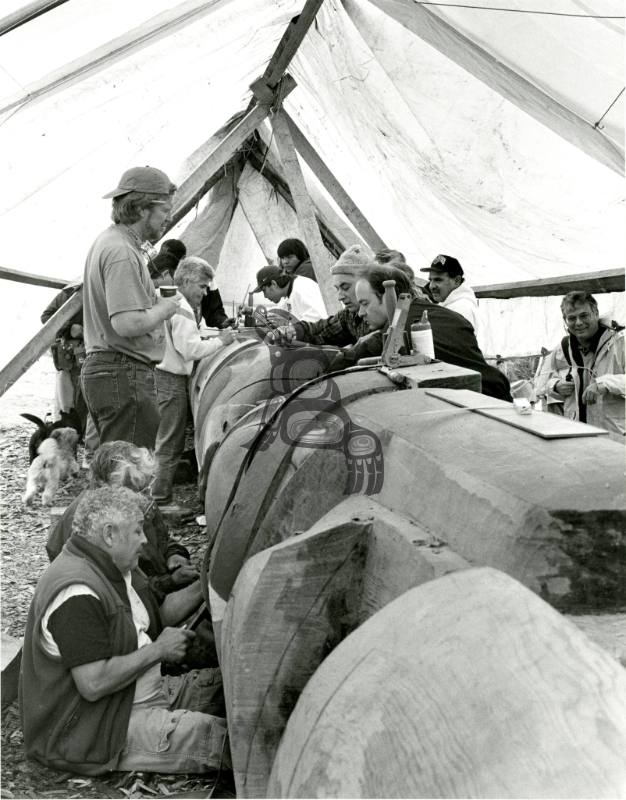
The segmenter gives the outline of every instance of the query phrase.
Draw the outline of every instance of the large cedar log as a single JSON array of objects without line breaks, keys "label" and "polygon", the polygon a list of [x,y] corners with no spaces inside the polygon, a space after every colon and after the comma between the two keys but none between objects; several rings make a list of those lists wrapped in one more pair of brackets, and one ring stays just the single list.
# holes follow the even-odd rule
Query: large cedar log
[{"label": "large cedar log", "polygon": [[460,571],[407,592],[358,628],[329,655],[309,681],[291,715],[274,762],[267,797],[317,797],[544,798],[622,797],[626,792],[626,674],[620,665],[563,617],[513,579],[492,569]]},{"label": "large cedar log", "polygon": [[238,797],[264,797],[274,757],[287,721],[304,686],[329,652],[346,636],[386,604],[410,588],[467,565],[425,531],[388,511],[370,498],[352,497],[341,503],[308,532],[263,551],[249,559],[240,572],[229,601],[223,623],[221,656],[233,766]]},{"label": "large cedar log", "polygon": [[[368,395],[382,378],[369,372],[337,376],[335,380],[344,398],[343,407],[353,421],[377,434],[384,454],[384,483],[376,499],[384,506],[431,531],[469,563],[495,567],[515,577],[560,610],[575,613],[615,610],[626,605],[626,569],[625,502],[623,480],[623,447],[602,437],[593,440],[569,439],[545,440],[447,403],[420,390],[387,392],[380,396]],[[307,529],[343,499],[349,470],[342,452],[331,449],[314,449],[285,444],[279,435],[266,449],[249,458],[215,524],[217,528],[211,568],[211,585],[225,602],[245,558],[296,533]]]}]

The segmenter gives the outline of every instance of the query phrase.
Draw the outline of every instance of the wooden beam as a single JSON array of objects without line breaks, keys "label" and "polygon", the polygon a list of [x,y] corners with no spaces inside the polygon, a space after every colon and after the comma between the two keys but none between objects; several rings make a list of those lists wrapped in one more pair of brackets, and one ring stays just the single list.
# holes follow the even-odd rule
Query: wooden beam
[{"label": "wooden beam", "polygon": [[44,287],[62,289],[71,281],[63,279],[43,276],[37,274],[27,273],[14,269],[0,266],[0,279],[14,281],[20,283]]},{"label": "wooden beam", "polygon": [[303,238],[309,252],[314,271],[328,312],[332,313],[338,306],[336,293],[333,289],[329,270],[331,261],[322,241],[313,206],[308,194],[286,117],[285,113],[281,108],[270,117],[276,144],[295,205]]},{"label": "wooden beam", "polygon": [[[325,247],[334,258],[338,258],[341,253],[352,245],[358,243],[363,244],[361,238],[350,229],[334,212],[330,205],[325,206],[323,212],[319,207],[316,200],[312,198],[320,231]],[[263,154],[258,148],[248,153],[248,163],[261,174],[272,186],[275,191],[295,210],[295,205],[288,185],[282,174],[282,168],[269,153]]]},{"label": "wooden beam", "polygon": [[329,194],[372,250],[376,252],[386,247],[385,243],[341,185],[309,142],[292,118],[285,112],[294,143],[297,150]]},{"label": "wooden beam", "polygon": [[57,70],[46,75],[44,79],[33,82],[25,87],[25,92],[19,94],[0,110],[0,114],[19,106],[27,101],[30,103],[67,85],[75,80],[79,79],[90,73],[96,72],[116,61],[126,57],[132,52],[141,48],[164,35],[189,24],[220,6],[233,2],[233,0],[189,0],[158,15]]},{"label": "wooden beam", "polygon": [[25,6],[24,6],[0,19],[0,36],[5,34],[67,2],[67,0],[36,0]]},{"label": "wooden beam", "polygon": [[257,86],[262,90],[263,85],[273,89],[277,86],[305,36],[324,0],[307,0],[300,14],[292,19],[287,27],[263,74],[253,85]]},{"label": "wooden beam", "polygon": [[[172,227],[189,211],[217,180],[223,167],[247,139],[269,114],[271,105],[266,103],[254,105],[237,124],[213,149],[202,164],[194,170],[191,174],[181,185],[175,195],[175,205],[171,217],[171,222],[168,229]],[[295,80],[287,74],[278,89],[282,97],[287,96],[296,86]]]},{"label": "wooden beam", "polygon": [[[458,30],[423,6],[410,0],[370,0],[375,6],[509,101],[566,140],[606,166],[620,174],[624,174],[624,148],[607,137],[594,125],[563,105],[485,50]],[[349,15],[354,16],[356,11],[354,0],[344,0],[344,5]]]},{"label": "wooden beam", "polygon": [[508,299],[520,297],[540,297],[562,295],[575,290],[595,293],[620,292],[625,291],[625,276],[624,269],[610,269],[591,273],[568,275],[543,279],[488,285],[473,287],[476,297],[480,299]]},{"label": "wooden beam", "polygon": [[31,340],[18,352],[0,372],[0,397],[4,394],[15,382],[45,351],[55,340],[57,334],[82,307],[82,287],[67,300],[65,304],[48,320]]}]

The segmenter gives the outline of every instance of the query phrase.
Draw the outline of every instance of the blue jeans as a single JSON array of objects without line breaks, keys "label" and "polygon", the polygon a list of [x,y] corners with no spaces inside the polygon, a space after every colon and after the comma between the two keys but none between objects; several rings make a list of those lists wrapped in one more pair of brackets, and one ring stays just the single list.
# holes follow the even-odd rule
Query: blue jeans
[{"label": "blue jeans", "polygon": [[128,441],[140,447],[154,448],[159,421],[154,374],[154,368],[122,353],[110,351],[88,353],[82,368],[81,379],[84,397],[93,420],[101,443],[117,440]]},{"label": "blue jeans", "polygon": [[181,456],[184,450],[187,413],[187,390],[188,377],[156,369],[155,376],[157,391],[158,407],[160,418],[156,440],[156,472],[152,490],[153,497],[160,502],[167,502],[171,500],[174,475]]}]

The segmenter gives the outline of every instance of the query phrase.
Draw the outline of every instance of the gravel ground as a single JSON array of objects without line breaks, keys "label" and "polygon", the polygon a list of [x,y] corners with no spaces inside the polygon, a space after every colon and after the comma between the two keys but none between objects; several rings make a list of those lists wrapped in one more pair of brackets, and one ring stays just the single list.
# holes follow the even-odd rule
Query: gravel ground
[{"label": "gravel ground", "polygon": [[[2,605],[1,610],[2,631],[19,639],[23,634],[28,610],[38,579],[48,562],[45,546],[50,520],[50,510],[37,504],[29,508],[21,504],[28,464],[28,442],[34,426],[19,416],[23,410],[43,418],[51,408],[54,389],[54,369],[50,358],[43,356],[0,400],[0,524]],[[219,784],[214,778],[189,775],[173,776],[143,773],[113,773],[104,780],[57,772],[25,759],[17,702],[2,713],[0,796],[8,798],[64,798],[171,797],[234,797],[231,775],[219,776]],[[172,536],[186,544],[199,570],[204,543],[204,531],[192,521],[172,528]],[[55,506],[67,505],[86,485],[86,470],[62,486],[54,502]],[[194,484],[175,487],[175,501],[200,511]]]}]

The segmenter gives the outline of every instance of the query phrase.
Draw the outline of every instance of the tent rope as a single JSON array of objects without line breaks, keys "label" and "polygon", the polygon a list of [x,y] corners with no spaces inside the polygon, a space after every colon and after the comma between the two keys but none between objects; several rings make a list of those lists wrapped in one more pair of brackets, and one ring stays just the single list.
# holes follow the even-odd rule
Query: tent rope
[{"label": "tent rope", "polygon": [[594,124],[594,128],[601,130],[605,127],[601,125],[602,121],[624,92],[626,87],[620,91],[616,97],[612,102],[598,121]]},{"label": "tent rope", "polygon": [[492,7],[455,3],[445,3],[428,0],[414,0],[415,4],[420,5],[427,5],[443,7],[461,8],[477,10],[484,10],[519,13],[554,16],[593,19],[602,19],[625,20],[624,16],[601,15],[574,13],[560,12],[540,10],[508,8],[500,7]]}]

